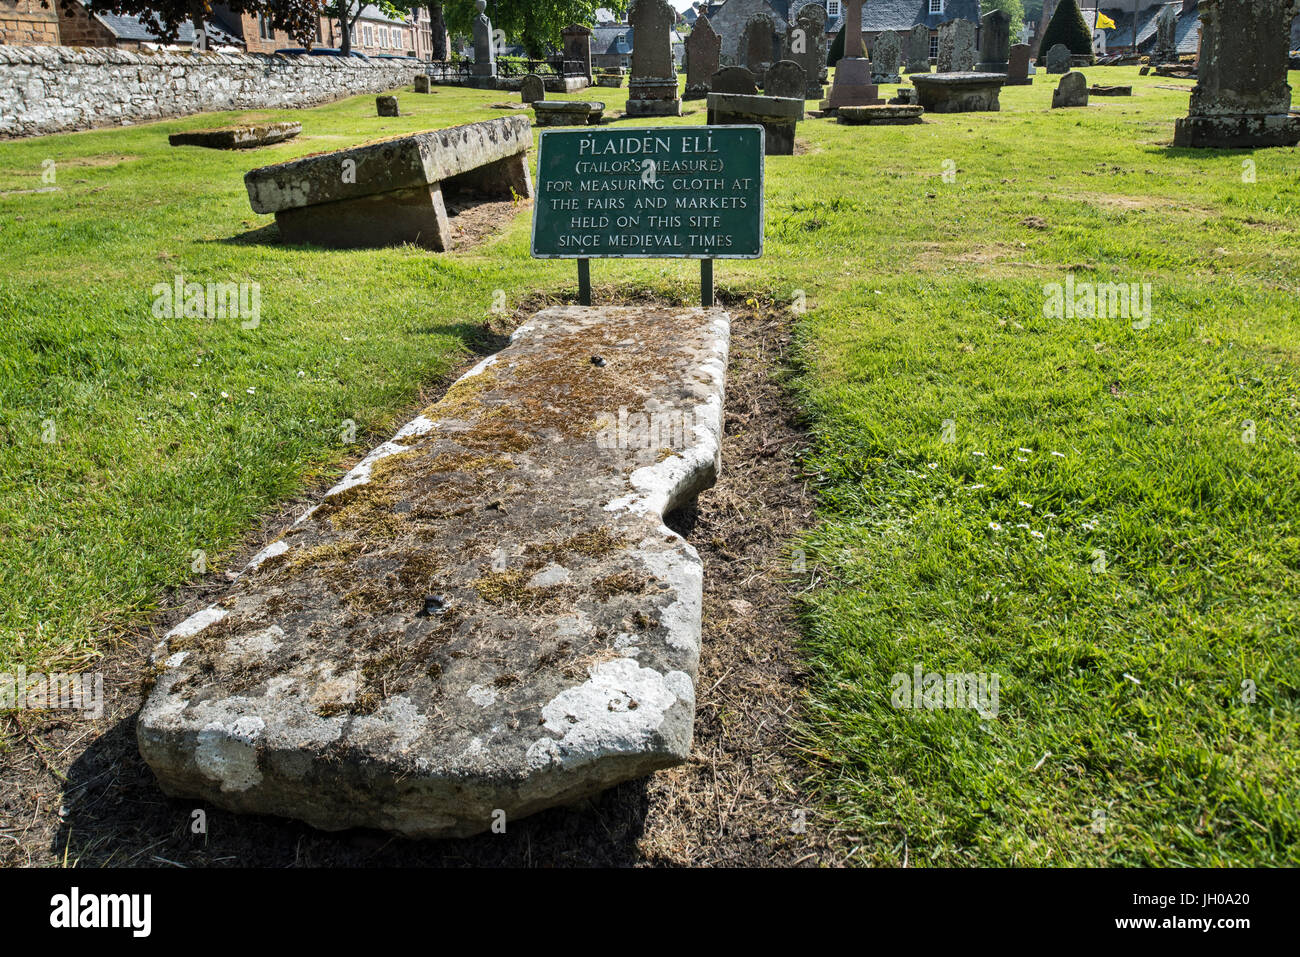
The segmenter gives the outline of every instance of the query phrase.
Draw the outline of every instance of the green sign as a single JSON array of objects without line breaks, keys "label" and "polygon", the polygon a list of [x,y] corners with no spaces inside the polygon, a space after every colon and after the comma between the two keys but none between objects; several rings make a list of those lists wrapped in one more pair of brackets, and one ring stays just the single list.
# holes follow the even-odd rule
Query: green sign
[{"label": "green sign", "polygon": [[531,254],[538,258],[757,258],[762,254],[764,145],[761,126],[705,126],[542,131],[540,135],[537,184]]}]

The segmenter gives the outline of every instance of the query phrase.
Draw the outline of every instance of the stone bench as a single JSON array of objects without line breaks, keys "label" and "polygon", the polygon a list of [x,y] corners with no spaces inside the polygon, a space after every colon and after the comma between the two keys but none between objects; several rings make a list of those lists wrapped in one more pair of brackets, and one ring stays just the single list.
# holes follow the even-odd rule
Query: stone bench
[{"label": "stone bench", "polygon": [[738,125],[761,124],[765,131],[765,155],[792,155],[797,122],[804,118],[804,100],[800,98],[722,93],[709,93],[707,97],[707,124],[712,125]]},{"label": "stone bench", "polygon": [[137,722],[138,747],[167,795],[203,800],[233,811],[287,816],[330,830],[367,826],[422,838],[484,832],[503,811],[507,822],[687,760],[692,738],[701,626],[702,564],[693,547],[663,524],[662,517],[713,484],[718,474],[730,319],[722,309],[567,306],[535,313],[502,352],[481,362],[435,403],[367,456],[284,534],[252,559],[220,599],[171,630],[154,652],[150,691]]},{"label": "stone bench", "polygon": [[899,105],[859,106],[844,106],[837,110],[837,121],[842,124],[851,125],[900,125],[921,123],[924,110],[920,105]]},{"label": "stone bench", "polygon": [[225,150],[255,148],[280,142],[296,137],[301,131],[301,122],[280,122],[276,123],[174,133],[169,135],[169,145],[174,146],[195,146]]},{"label": "stone bench", "polygon": [[601,121],[605,107],[604,102],[592,101],[552,101],[538,100],[531,104],[535,114],[536,126],[571,126],[596,125]]},{"label": "stone bench", "polygon": [[1007,79],[1007,74],[970,72],[918,74],[909,77],[916,88],[920,104],[928,113],[946,113],[1000,111],[1000,92]]},{"label": "stone bench", "polygon": [[441,252],[452,245],[444,196],[466,191],[503,199],[533,196],[526,154],[533,141],[528,118],[513,115],[445,129],[402,136],[252,170],[244,178],[253,211],[273,214],[286,242],[348,248],[414,243]]}]

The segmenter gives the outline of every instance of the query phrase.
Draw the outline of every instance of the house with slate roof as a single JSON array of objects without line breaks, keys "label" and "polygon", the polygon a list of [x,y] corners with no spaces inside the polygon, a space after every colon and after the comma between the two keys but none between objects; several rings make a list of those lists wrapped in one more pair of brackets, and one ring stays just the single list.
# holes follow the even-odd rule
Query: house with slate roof
[{"label": "house with slate roof", "polygon": [[[1199,19],[1198,0],[1139,0],[1140,8],[1135,12],[1133,3],[1126,0],[1096,0],[1080,5],[1086,23],[1105,38],[1106,53],[1132,52],[1135,17],[1137,24],[1137,51],[1143,54],[1150,54],[1155,47],[1157,21],[1163,9],[1167,6],[1175,8],[1177,16],[1175,36],[1178,54],[1191,56],[1197,53],[1200,24]],[[1098,11],[1115,22],[1115,28],[1099,30],[1094,27]]]},{"label": "house with slate roof", "polygon": [[[592,28],[591,49],[593,70],[605,70],[630,69],[632,52],[634,44],[634,30],[629,24],[616,22],[599,22]],[[671,29],[670,38],[678,64],[682,62],[682,37],[676,29]]]},{"label": "house with slate roof", "polygon": [[[737,64],[741,56],[740,46],[746,23],[756,14],[764,13],[772,18],[779,36],[784,37],[788,24],[797,18],[799,11],[810,5],[821,6],[827,13],[826,26],[829,42],[843,29],[845,5],[841,0],[726,0],[707,13],[710,23],[722,39],[720,58],[723,64]],[[956,19],[967,19],[978,27],[980,16],[980,0],[864,0],[861,28],[869,51],[880,33],[894,31],[905,34],[921,23],[931,30],[931,57],[937,57],[939,24]]]}]

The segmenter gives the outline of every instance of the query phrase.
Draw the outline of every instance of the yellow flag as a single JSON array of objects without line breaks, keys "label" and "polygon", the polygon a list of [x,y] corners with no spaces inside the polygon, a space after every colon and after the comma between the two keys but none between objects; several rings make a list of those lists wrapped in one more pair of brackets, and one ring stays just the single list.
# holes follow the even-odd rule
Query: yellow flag
[{"label": "yellow flag", "polygon": [[1116,22],[1103,13],[1099,12],[1097,13],[1096,29],[1116,29]]}]

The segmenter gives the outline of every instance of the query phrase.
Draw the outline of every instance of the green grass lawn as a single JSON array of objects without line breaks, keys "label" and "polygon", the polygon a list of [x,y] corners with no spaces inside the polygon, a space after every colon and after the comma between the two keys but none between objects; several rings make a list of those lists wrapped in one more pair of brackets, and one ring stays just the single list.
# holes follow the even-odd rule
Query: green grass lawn
[{"label": "green grass lawn", "polygon": [[[1300,180],[1295,151],[1194,152],[1167,147],[1188,99],[1175,82],[1113,67],[1087,71],[1093,81],[1135,84],[1134,98],[1095,99],[1089,109],[1048,111],[1052,82],[1004,90],[1002,113],[929,117],[920,127],[861,128],[808,119],[798,130],[807,152],[767,160],[767,247],[763,260],[718,264],[719,289],[798,313],[797,390],[815,439],[806,465],[821,494],[822,518],[801,547],[811,699],[803,739],[826,814],[869,864],[1300,864],[1297,622],[1300,617],[1300,327]],[[0,528],[0,668],[86,662],[120,629],[144,619],[167,586],[191,579],[196,548],[215,565],[274,504],[394,425],[397,414],[469,353],[500,289],[510,308],[537,292],[572,292],[574,265],[530,260],[526,212],[485,245],[447,256],[409,248],[346,252],[280,246],[258,231],[271,220],[250,212],[241,174],[258,165],[395,133],[499,116],[485,106],[512,96],[442,88],[431,97],[402,96],[407,117],[378,119],[371,96],[265,118],[302,118],[303,136],[265,151],[230,154],[166,146],[166,132],[233,121],[238,113],[0,144],[0,193],[40,188],[43,160],[54,160],[59,192],[0,195]],[[261,323],[153,317],[153,286],[184,280],[261,283]],[[920,665],[925,672],[998,675],[998,714],[893,707],[891,677]],[[1045,286],[1074,281],[1151,284],[1151,319],[1047,317]],[[595,284],[693,298],[695,266],[667,261],[595,262]],[[626,90],[598,90],[611,109],[621,109]],[[345,420],[356,422],[358,446],[344,443]]]}]

